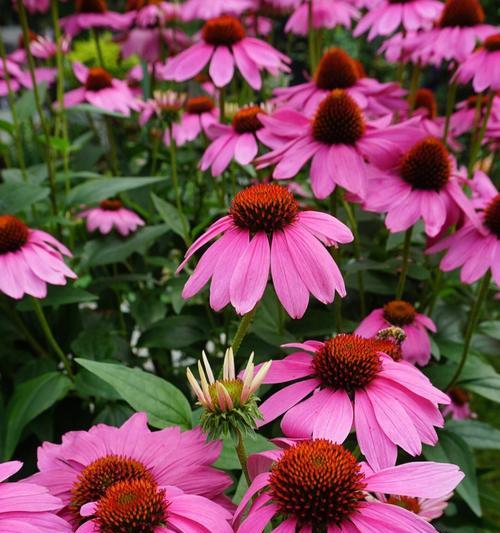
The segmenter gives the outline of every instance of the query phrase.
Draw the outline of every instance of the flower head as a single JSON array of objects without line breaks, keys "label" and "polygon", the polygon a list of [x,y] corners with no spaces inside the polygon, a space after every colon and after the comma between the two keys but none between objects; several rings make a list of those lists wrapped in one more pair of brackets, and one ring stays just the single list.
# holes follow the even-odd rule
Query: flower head
[{"label": "flower head", "polygon": [[87,209],[78,214],[76,218],[82,218],[86,220],[86,227],[89,232],[97,230],[103,234],[108,234],[114,228],[121,236],[126,236],[135,231],[146,223],[134,212],[124,207],[121,201],[117,199],[109,199],[101,202],[98,207]]},{"label": "flower head", "polygon": [[264,41],[246,35],[245,28],[238,18],[228,15],[223,15],[207,21],[202,30],[202,42],[196,44],[169,60],[163,72],[165,79],[181,82],[191,79],[201,72],[206,65],[210,62],[209,71],[210,76],[217,87],[224,87],[233,79],[235,65],[252,88],[257,90],[261,88],[262,83],[260,71],[265,70],[274,75],[289,70],[287,65],[291,60]]},{"label": "flower head", "polygon": [[443,408],[443,416],[449,416],[455,420],[462,420],[474,418],[477,418],[477,414],[472,411],[470,407],[470,401],[471,397],[468,392],[460,387],[454,387],[447,392],[451,400],[451,403]]},{"label": "flower head", "polygon": [[427,330],[434,332],[436,331],[436,327],[432,320],[427,316],[417,312],[411,303],[400,300],[395,300],[387,303],[382,308],[376,309],[369,314],[360,324],[355,331],[356,334],[369,338],[377,335],[379,331],[392,325],[403,329],[405,337],[401,344],[402,355],[405,360],[413,364],[424,366],[430,361],[431,351],[430,339]]},{"label": "flower head", "polygon": [[277,296],[292,318],[301,318],[307,309],[310,293],[324,303],[332,302],[336,291],[344,297],[345,288],[341,273],[330,255],[324,247],[353,241],[352,232],[337,219],[327,214],[314,211],[300,211],[297,201],[287,189],[276,184],[259,184],[240,191],[234,198],[228,215],[215,222],[188,250],[178,272],[182,269],[197,250],[221,233],[224,235],[207,249],[182,291],[183,298],[191,298],[211,279],[210,304],[213,309],[218,310],[231,303],[239,314],[244,314],[253,309],[263,296],[270,273]]},{"label": "flower head", "polygon": [[230,347],[226,352],[223,365],[222,378],[216,380],[204,351],[202,355],[206,376],[200,361],[198,365],[201,387],[197,382],[189,368],[187,372],[187,378],[198,399],[199,404],[205,409],[201,419],[201,426],[208,435],[213,439],[230,434],[234,435],[251,432],[255,429],[257,420],[262,418],[257,406],[257,398],[255,394],[263,380],[271,365],[271,361],[262,365],[258,372],[254,375],[253,353],[251,355],[241,378],[236,376],[233,351]]},{"label": "flower head", "polygon": [[302,379],[269,397],[260,407],[265,420],[258,425],[267,424],[285,412],[281,425],[283,432],[291,438],[326,438],[339,443],[344,441],[354,425],[359,445],[369,464],[375,469],[393,466],[396,461],[398,445],[411,455],[420,455],[423,443],[435,445],[438,438],[433,426],[443,427],[443,419],[438,408],[438,403],[447,404],[451,401],[446,395],[434,387],[428,379],[418,370],[404,361],[395,361],[386,353],[380,339],[366,339],[354,334],[340,334],[324,342],[310,341],[300,344],[285,345],[301,349],[280,361],[274,361],[264,383],[280,383]]},{"label": "flower head", "polygon": [[26,224],[16,217],[11,215],[0,215],[0,269],[2,273],[0,277],[0,290],[12,298],[19,299],[28,294],[37,298],[44,298],[47,293],[47,284],[66,285],[66,278],[76,279],[77,275],[64,264],[63,255],[71,257],[70,251],[62,244],[46,232],[29,228]]},{"label": "flower head", "polygon": [[157,117],[169,127],[176,123],[179,119],[182,108],[186,100],[186,95],[170,90],[165,91],[154,91],[153,98],[148,100],[141,105],[142,109],[140,114],[139,123],[142,125],[146,124],[153,116]]},{"label": "flower head", "polygon": [[385,493],[390,491],[403,498],[423,497],[438,498],[450,493],[464,477],[456,465],[441,463],[428,462],[408,463],[374,472],[363,463],[359,463],[351,452],[342,446],[325,439],[313,439],[291,444],[284,449],[252,455],[249,459],[249,467],[253,480],[234,516],[237,525],[251,499],[259,491],[263,491],[252,503],[247,517],[236,529],[237,533],[250,533],[257,530],[262,531],[273,517],[281,519],[281,525],[272,531],[306,531],[326,529],[330,531],[357,531],[364,533],[379,531],[412,531],[426,533],[436,532],[434,528],[418,516],[402,507],[376,500],[370,493]]}]

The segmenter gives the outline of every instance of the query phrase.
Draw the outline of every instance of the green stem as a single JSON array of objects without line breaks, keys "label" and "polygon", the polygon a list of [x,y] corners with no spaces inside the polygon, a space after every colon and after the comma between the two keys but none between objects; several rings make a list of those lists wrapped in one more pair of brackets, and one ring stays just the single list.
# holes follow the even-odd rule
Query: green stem
[{"label": "green stem", "polygon": [[160,142],[161,140],[161,136],[155,135],[154,134],[153,141],[152,150],[151,171],[151,176],[155,176],[157,171],[158,154]]},{"label": "green stem", "polygon": [[428,315],[431,316],[433,312],[441,286],[442,282],[442,272],[438,265],[432,291],[431,297],[428,305],[427,312]]},{"label": "green stem", "polygon": [[419,61],[413,65],[411,77],[409,92],[408,100],[409,108],[409,115],[411,116],[415,108],[417,91],[419,86],[421,71]]},{"label": "green stem", "polygon": [[220,121],[222,124],[225,120],[225,87],[221,87],[219,90],[219,103]]},{"label": "green stem", "polygon": [[189,245],[189,230],[182,206],[182,201],[177,169],[176,148],[175,140],[174,140],[172,127],[173,126],[169,125],[170,142],[169,145],[171,168],[171,172],[172,180],[174,188],[176,200],[176,206],[180,216],[183,229],[185,243]]},{"label": "green stem", "polygon": [[[356,260],[359,262],[361,261],[361,245],[357,222],[354,212],[349,203],[342,197],[343,208],[344,206],[354,238],[353,246]],[[366,313],[366,306],[363,271],[359,270],[357,273],[358,281],[358,286],[360,298],[360,308],[361,316],[364,317]]]},{"label": "green stem", "polygon": [[[471,148],[470,158],[468,168],[468,177],[471,178],[473,173],[475,163],[478,157],[481,146],[491,113],[494,98],[495,94],[494,91],[491,91],[486,105],[485,114],[480,128],[478,133],[472,143]],[[479,103],[481,100],[480,95],[478,95]]]},{"label": "green stem", "polygon": [[446,112],[445,124],[443,137],[443,141],[446,145],[447,142],[450,128],[451,116],[455,105],[457,89],[457,83],[453,82],[449,85],[447,93]]},{"label": "green stem", "polygon": [[31,298],[34,310],[44,334],[51,348],[52,348],[63,364],[67,372],[68,376],[71,380],[74,380],[74,376],[69,359],[67,357],[57,342],[53,334],[49,324],[46,318],[42,308],[39,302],[36,298]]},{"label": "green stem", "polygon": [[464,341],[462,356],[458,366],[446,389],[447,391],[454,386],[458,380],[466,363],[471,343],[472,337],[477,325],[483,304],[488,292],[491,278],[491,272],[489,269],[483,278],[477,290],[477,295],[470,311]]},{"label": "green stem", "polygon": [[411,240],[412,233],[413,227],[406,230],[403,251],[403,257],[401,270],[397,288],[395,298],[397,300],[401,299],[404,292],[405,284],[409,265],[409,261]]},{"label": "green stem", "polygon": [[119,174],[119,162],[117,154],[117,146],[114,135],[112,122],[111,121],[111,117],[105,115],[104,119],[106,126],[107,133],[110,151],[110,159],[113,175],[118,176]]},{"label": "green stem", "polygon": [[248,332],[253,318],[257,308],[257,305],[254,308],[243,316],[231,344],[233,350],[234,356],[238,351],[242,342]]},{"label": "green stem", "polygon": [[240,430],[237,430],[237,437],[236,452],[244,475],[247,482],[248,486],[250,486],[251,482],[248,470],[247,463],[248,457],[248,453],[245,446],[242,435]]},{"label": "green stem", "polygon": [[105,68],[105,65],[100,41],[99,36],[96,30],[92,29],[91,31],[96,48],[96,51],[99,65],[101,68]]},{"label": "green stem", "polygon": [[45,152],[50,188],[51,207],[54,215],[58,214],[56,194],[56,185],[55,172],[53,162],[51,146],[50,129],[43,110],[35,74],[35,63],[30,48],[29,28],[27,18],[26,11],[22,0],[17,0],[18,13],[22,29],[25,50],[27,56],[35,104],[40,120],[45,139]]}]

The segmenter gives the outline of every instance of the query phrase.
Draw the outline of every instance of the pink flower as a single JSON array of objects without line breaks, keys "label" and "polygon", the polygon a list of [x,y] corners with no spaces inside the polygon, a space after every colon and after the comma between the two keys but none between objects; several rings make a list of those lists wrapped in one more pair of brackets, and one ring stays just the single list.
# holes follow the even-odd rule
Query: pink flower
[{"label": "pink flower", "polygon": [[364,206],[368,210],[387,213],[385,224],[391,232],[405,231],[416,223],[419,219],[423,220],[426,234],[430,237],[435,237],[445,228],[456,223],[463,212],[473,213],[472,206],[460,187],[461,176],[456,169],[456,163],[441,141],[432,137],[427,137],[414,145],[399,160],[395,157],[392,170],[373,176],[369,183],[369,189]]},{"label": "pink flower", "polygon": [[66,266],[63,260],[63,255],[72,257],[70,251],[62,244],[46,232],[29,228],[19,219],[11,215],[0,215],[0,278],[0,291],[15,299],[20,299],[26,294],[39,298],[44,298],[47,294],[47,283],[55,285],[66,285],[66,277],[74,279],[78,276]]},{"label": "pink flower", "polygon": [[497,193],[497,189],[487,174],[480,170],[476,170],[471,178],[473,179],[466,181],[472,192],[471,201],[475,209],[483,210],[487,207],[491,200],[491,199],[495,197]]},{"label": "pink flower", "polygon": [[[480,107],[480,115],[479,120],[483,121],[487,100],[483,95],[472,96],[460,102],[456,106],[456,110],[451,117],[451,128],[456,137],[469,132],[474,128],[476,117],[476,110],[478,102],[478,98],[481,98]],[[488,122],[488,127],[500,127],[500,96],[495,96],[493,100],[490,116]]]},{"label": "pink flower", "polygon": [[[39,13],[45,13],[49,10],[50,4],[50,0],[23,0],[24,6],[28,12],[32,14]],[[16,2],[15,0],[12,0],[13,5],[15,6]]]},{"label": "pink flower", "polygon": [[286,135],[290,140],[280,147],[256,159],[257,169],[278,163],[273,173],[274,179],[289,179],[297,175],[301,168],[311,159],[311,185],[314,195],[321,199],[328,197],[337,185],[359,196],[364,197],[372,164],[379,166],[384,164],[388,156],[403,154],[414,142],[423,136],[417,128],[418,120],[407,121],[397,125],[390,125],[390,115],[376,122],[367,122],[359,106],[346,91],[338,89],[331,92],[319,105],[313,119],[290,109],[281,108],[279,120],[261,115],[260,120],[268,131],[276,135]]},{"label": "pink flower", "polygon": [[6,59],[6,73],[4,69],[3,61],[0,61],[0,97],[7,96],[9,88],[7,82],[7,74],[9,79],[10,90],[14,92],[18,91],[23,87],[31,87],[31,80],[29,74],[24,72],[17,63],[10,59]]},{"label": "pink flower", "polygon": [[484,42],[482,47],[477,50],[460,64],[453,79],[461,84],[465,84],[472,80],[473,89],[476,93],[480,93],[488,88],[492,90],[500,90],[500,72],[498,68],[500,61],[500,32],[487,37]]},{"label": "pink flower", "polygon": [[[211,127],[219,122],[219,111],[215,106],[214,101],[208,96],[191,97],[186,101],[185,111],[182,115],[178,123],[174,123],[172,127],[173,136],[177,145],[181,146],[196,139],[202,132],[207,136]],[[170,139],[166,138],[167,145]]]},{"label": "pink flower", "polygon": [[333,533],[371,533],[380,532],[403,533],[431,533],[436,531],[428,522],[404,508],[375,500],[369,493],[392,493],[402,497],[419,498],[442,498],[455,488],[465,476],[456,465],[432,462],[413,462],[387,468],[374,472],[364,463],[358,463],[354,455],[344,447],[324,439],[316,439],[296,443],[285,449],[255,454],[249,458],[249,467],[253,480],[234,515],[237,524],[249,502],[254,497],[247,518],[234,530],[238,533],[252,533],[263,531],[274,516],[282,520],[279,526],[271,530],[277,533],[305,533],[324,530]]},{"label": "pink flower", "polygon": [[274,360],[263,383],[281,383],[300,380],[284,388],[267,399],[259,408],[265,420],[258,425],[266,424],[285,413],[281,423],[282,431],[291,438],[326,438],[342,444],[354,425],[358,443],[369,464],[376,470],[396,464],[398,446],[414,457],[422,453],[422,444],[435,445],[438,439],[434,426],[443,428],[444,422],[437,404],[447,404],[451,402],[446,395],[433,386],[426,376],[413,366],[404,361],[395,362],[385,351],[384,345],[388,342],[377,339],[367,339],[351,334],[340,334],[324,342],[312,341],[284,346],[302,349],[281,360]]},{"label": "pink flower", "polygon": [[141,110],[139,119],[139,123],[142,127],[145,124],[155,116],[163,120],[168,127],[179,118],[180,112],[185,101],[185,95],[171,90],[164,91],[166,92],[155,91],[152,98],[144,102],[140,102]]},{"label": "pink flower", "polygon": [[216,503],[198,495],[186,494],[175,486],[159,486],[150,480],[144,479],[127,479],[111,486],[99,500],[82,506],[81,515],[90,519],[77,529],[75,533],[105,533],[113,531],[150,531],[156,533],[169,533],[173,531],[200,533],[211,531],[219,533],[232,533],[233,529],[229,524],[232,514]]},{"label": "pink flower", "polygon": [[247,36],[243,25],[237,18],[230,16],[222,16],[208,20],[205,24],[202,31],[202,42],[196,44],[187,50],[174,57],[169,59],[163,73],[165,79],[180,82],[188,80],[196,76],[210,62],[209,73],[216,87],[224,87],[231,81],[234,75],[235,64],[243,77],[253,89],[260,90],[262,83],[260,71],[265,70],[273,75],[289,71],[288,64],[290,59],[264,41]]},{"label": "pink flower", "polygon": [[124,30],[129,26],[134,17],[134,13],[126,13],[124,14],[111,11],[108,11],[106,0],[76,0],[76,13],[65,17],[61,18],[60,22],[61,26],[67,34],[73,37],[83,31],[93,28],[107,28],[115,30]]},{"label": "pink flower", "polygon": [[73,63],[73,70],[76,77],[83,86],[65,93],[64,98],[64,103],[65,107],[71,107],[84,102],[87,102],[97,107],[129,116],[132,109],[137,111],[141,108],[139,102],[134,96],[126,82],[112,77],[107,71],[100,67],[87,68],[82,63]]},{"label": "pink flower", "polygon": [[[121,53],[124,59],[136,54],[145,61],[152,63],[160,61],[164,52],[162,49],[166,47],[171,54],[176,54],[185,49],[191,45],[191,39],[181,30],[177,28],[144,27],[136,27],[128,31],[125,37],[120,41],[121,47]],[[160,78],[160,72],[155,73]]]},{"label": "pink flower", "polygon": [[459,63],[465,61],[473,51],[477,40],[482,41],[499,30],[493,26],[484,24],[484,12],[478,0],[447,0],[435,28],[416,34],[411,38],[414,42],[414,50],[411,57],[413,61],[426,65],[440,66],[442,62],[454,60]]},{"label": "pink flower", "polygon": [[379,50],[379,54],[383,54],[386,60],[390,63],[397,63],[401,62],[406,63],[413,61],[413,54],[418,49],[419,43],[420,32],[399,32],[384,41]]},{"label": "pink flower", "polygon": [[450,415],[453,420],[461,420],[477,418],[477,414],[472,411],[469,404],[470,396],[468,392],[459,387],[455,387],[448,391],[448,394],[451,400],[451,403],[443,408],[443,415],[446,416]]},{"label": "pink flower", "polygon": [[263,126],[260,119],[265,112],[258,106],[250,106],[240,110],[234,115],[231,125],[219,124],[213,124],[207,131],[209,138],[213,140],[204,153],[200,162],[200,170],[205,171],[210,168],[213,177],[218,176],[224,172],[233,158],[241,165],[246,165],[252,162],[258,153],[258,145],[257,140],[265,141]]},{"label": "pink flower", "polygon": [[108,234],[114,228],[121,236],[126,236],[136,231],[139,227],[144,225],[145,223],[136,213],[126,208],[124,208],[120,200],[115,199],[102,201],[98,207],[87,209],[78,214],[76,218],[81,218],[86,219],[86,226],[89,233],[98,230],[102,234]]},{"label": "pink flower", "polygon": [[222,232],[222,237],[209,247],[200,260],[183,290],[182,296],[186,299],[196,295],[211,278],[210,305],[217,312],[230,302],[241,316],[252,310],[262,297],[267,284],[270,271],[276,294],[291,318],[301,318],[307,309],[310,292],[323,303],[332,303],[336,290],[342,298],[346,293],[341,273],[325,247],[353,241],[352,232],[338,220],[327,214],[314,211],[300,211],[297,202],[289,191],[277,184],[259,184],[239,192],[234,198],[228,215],[215,222],[188,250],[184,260],[177,271],[181,271],[196,251]]},{"label": "pink flower", "polygon": [[423,314],[417,313],[414,307],[410,303],[399,300],[388,302],[383,308],[376,309],[369,314],[360,324],[355,330],[355,334],[368,338],[376,336],[379,331],[392,325],[402,328],[406,334],[406,338],[401,345],[403,358],[410,363],[424,366],[428,364],[431,356],[431,348],[429,335],[427,329],[436,333],[436,327],[434,323],[430,318]]},{"label": "pink flower", "polygon": [[393,33],[401,26],[407,31],[415,31],[421,29],[428,29],[432,28],[434,21],[440,14],[444,6],[443,3],[437,0],[412,0],[408,1],[386,0],[381,0],[372,7],[361,19],[354,30],[353,35],[358,38],[369,29],[368,40],[370,41],[379,36],[387,36]]},{"label": "pink flower", "polygon": [[[183,432],[176,426],[152,433],[148,428],[146,414],[137,412],[119,428],[100,424],[87,431],[75,431],[64,434],[61,444],[44,443],[38,450],[38,472],[29,479],[47,487],[53,496],[60,497],[65,507],[61,514],[77,525],[80,521],[80,511],[86,512],[88,503],[101,501],[108,488],[125,481],[139,481],[156,485],[160,488],[173,486],[189,494],[201,496],[224,503],[223,491],[233,483],[229,476],[211,466],[218,458],[222,447],[220,441],[207,443],[199,428]],[[178,493],[172,492],[174,498]]]},{"label": "pink flower", "polygon": [[[343,0],[312,0],[312,23],[314,29],[326,28],[331,29],[339,25],[349,28],[351,27],[351,20],[359,18],[359,10],[351,4],[353,3]],[[309,8],[307,2],[303,2],[294,12],[287,21],[284,31],[299,35],[307,35],[308,31],[309,15]]]},{"label": "pink flower", "polygon": [[331,48],[322,57],[312,81],[293,86],[275,89],[273,102],[281,106],[288,106],[309,116],[313,115],[321,101],[335,89],[344,89],[366,113],[378,116],[386,115],[398,111],[404,110],[407,106],[403,98],[406,93],[397,83],[380,83],[374,79],[365,77],[361,64],[353,59],[343,50],[339,48]]},{"label": "pink flower", "polygon": [[51,495],[45,487],[22,481],[18,483],[4,481],[21,469],[22,463],[17,460],[0,464],[0,531],[18,533],[71,533],[72,529],[66,521],[54,514],[62,508],[61,500]]},{"label": "pink flower", "polygon": [[496,284],[500,286],[500,194],[497,190],[489,192],[490,196],[487,204],[479,214],[467,213],[468,219],[463,226],[454,233],[437,242],[427,249],[426,253],[431,254],[447,250],[440,263],[440,269],[445,272],[461,267],[460,278],[463,283],[470,284],[482,278],[489,269]]},{"label": "pink flower", "polygon": [[188,0],[182,4],[182,16],[184,20],[189,21],[199,19],[207,20],[227,14],[238,16],[246,10],[252,8],[254,4],[254,0],[212,0],[208,1],[204,0]]}]

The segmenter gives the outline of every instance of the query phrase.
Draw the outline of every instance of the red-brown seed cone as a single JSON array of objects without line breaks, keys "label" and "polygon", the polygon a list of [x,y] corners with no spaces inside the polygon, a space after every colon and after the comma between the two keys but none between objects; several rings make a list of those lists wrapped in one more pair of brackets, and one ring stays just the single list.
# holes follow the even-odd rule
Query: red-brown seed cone
[{"label": "red-brown seed cone", "polygon": [[4,254],[10,252],[14,252],[20,249],[27,242],[29,234],[29,228],[21,220],[14,216],[10,215],[0,215],[0,254]]}]

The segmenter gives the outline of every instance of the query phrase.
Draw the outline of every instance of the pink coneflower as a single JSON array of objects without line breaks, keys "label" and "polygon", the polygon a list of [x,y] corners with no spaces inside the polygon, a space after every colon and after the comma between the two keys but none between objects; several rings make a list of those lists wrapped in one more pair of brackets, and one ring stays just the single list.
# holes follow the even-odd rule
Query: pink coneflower
[{"label": "pink coneflower", "polygon": [[246,36],[245,28],[239,20],[232,16],[221,16],[207,21],[202,30],[202,42],[196,44],[168,61],[164,71],[165,78],[179,82],[189,80],[198,74],[210,62],[209,73],[216,87],[224,87],[233,79],[235,65],[243,77],[253,89],[260,90],[262,83],[260,71],[265,70],[273,75],[289,71],[288,64],[290,59],[264,41],[251,37]]},{"label": "pink coneflower", "polygon": [[[353,19],[357,19],[359,15],[358,9],[350,2],[343,0],[312,0],[312,24],[314,29],[319,29],[323,28],[332,29],[339,25],[350,28]],[[289,32],[298,35],[307,35],[308,31],[309,17],[309,9],[308,2],[303,2],[294,12],[288,20],[285,26],[285,32]]]},{"label": "pink coneflower", "polygon": [[207,20],[227,14],[237,16],[243,13],[245,10],[250,9],[254,6],[254,0],[188,0],[182,4],[182,16],[184,20],[188,21],[200,19]]},{"label": "pink coneflower", "polygon": [[344,447],[324,439],[317,439],[300,442],[283,450],[272,452],[273,457],[270,461],[270,453],[251,456],[249,462],[256,461],[255,476],[235,514],[235,523],[239,520],[252,497],[262,491],[253,501],[247,517],[235,531],[239,533],[253,533],[264,530],[273,517],[282,519],[280,525],[271,531],[283,533],[320,531],[324,530],[333,533],[372,533],[379,532],[408,533],[431,533],[436,531],[428,522],[402,507],[374,500],[370,493],[393,493],[401,497],[430,498],[442,498],[455,488],[465,476],[456,465],[431,462],[414,462],[383,469],[374,473],[363,463],[358,463],[355,456]]},{"label": "pink coneflower", "polygon": [[[142,27],[136,27],[128,31],[125,37],[119,41],[121,46],[121,53],[124,59],[136,54],[142,59],[150,63],[155,63],[161,60],[166,49],[171,54],[176,54],[192,45],[192,40],[180,28]],[[160,78],[160,71],[155,74]]]},{"label": "pink coneflower", "polygon": [[[49,59],[55,56],[57,51],[56,43],[47,37],[30,32],[30,50],[33,57],[40,59]],[[25,63],[27,60],[27,56],[25,48],[23,35],[21,33],[19,40],[19,48],[9,55],[9,59],[18,63]],[[61,50],[64,55],[69,51],[70,43],[70,38],[67,36],[63,36],[61,40]]]},{"label": "pink coneflower", "polygon": [[343,50],[339,48],[331,48],[322,57],[312,80],[295,86],[274,89],[274,102],[281,106],[288,106],[309,116],[313,115],[321,101],[335,89],[344,89],[356,102],[365,111],[377,116],[386,115],[395,111],[401,111],[407,106],[403,98],[406,93],[397,83],[379,83],[377,80],[365,77],[362,66]]},{"label": "pink coneflower", "polygon": [[385,39],[378,51],[379,54],[383,54],[386,60],[390,63],[405,63],[413,61],[413,55],[418,48],[421,32],[399,32],[389,38]]},{"label": "pink coneflower", "polygon": [[336,89],[320,103],[314,117],[310,119],[301,113],[289,111],[279,122],[261,119],[267,129],[279,135],[284,129],[291,140],[282,146],[257,159],[257,169],[278,163],[273,173],[274,179],[288,179],[294,177],[311,158],[311,186],[315,196],[322,199],[328,197],[337,185],[364,198],[371,163],[377,166],[383,165],[388,156],[401,154],[423,135],[416,126],[418,121],[403,122],[397,125],[390,125],[391,117],[387,116],[377,122],[367,122],[361,109],[352,97],[344,90]]},{"label": "pink coneflower", "polygon": [[459,387],[455,387],[448,391],[448,394],[451,400],[451,403],[443,408],[443,416],[449,416],[454,420],[461,420],[477,418],[477,414],[472,411],[470,407],[470,393]]},{"label": "pink coneflower", "polygon": [[145,124],[155,116],[165,123],[165,125],[170,126],[179,119],[179,116],[186,99],[185,95],[171,90],[165,91],[155,91],[153,94],[153,98],[141,103],[141,111],[139,119],[139,122],[141,126]]},{"label": "pink coneflower", "polygon": [[491,190],[489,200],[482,211],[477,215],[473,213],[461,228],[451,235],[446,237],[427,249],[426,253],[431,254],[447,250],[440,263],[440,270],[447,272],[461,267],[460,278],[463,283],[471,284],[482,278],[489,269],[496,284],[500,286],[500,193]]},{"label": "pink coneflower", "polygon": [[51,495],[45,487],[25,482],[6,482],[7,479],[21,469],[23,463],[16,461],[0,463],[0,530],[9,533],[55,533],[71,533],[72,528],[66,521],[55,514],[62,508],[61,500]]},{"label": "pink coneflower", "polygon": [[399,160],[395,159],[395,165],[392,170],[373,177],[369,183],[369,190],[364,205],[367,210],[387,213],[385,224],[391,232],[405,231],[416,223],[419,219],[423,220],[426,234],[430,237],[436,237],[444,227],[457,223],[462,212],[469,213],[473,212],[471,204],[460,187],[461,175],[457,169],[455,161],[441,141],[433,137],[426,137],[410,148]]},{"label": "pink coneflower", "polygon": [[376,336],[378,332],[392,325],[402,328],[404,330],[406,337],[401,346],[403,358],[410,363],[424,366],[428,364],[431,356],[431,347],[429,335],[427,329],[436,333],[436,327],[433,321],[427,316],[417,312],[411,304],[405,301],[399,300],[395,300],[386,304],[381,308],[373,310],[360,324],[355,331],[356,334],[368,338]]},{"label": "pink coneflower", "polygon": [[47,293],[47,284],[60,285],[66,285],[66,278],[76,279],[76,274],[66,266],[63,260],[63,255],[71,257],[70,251],[62,244],[46,232],[29,228],[19,219],[11,215],[0,215],[0,272],[0,291],[15,299],[20,299],[26,294],[39,298],[44,298]]},{"label": "pink coneflower", "polygon": [[401,26],[406,31],[415,31],[421,29],[431,29],[435,20],[440,14],[444,6],[443,2],[436,0],[382,0],[373,6],[361,19],[354,30],[353,34],[356,38],[369,30],[368,37],[369,42],[378,36],[388,36],[394,32]]},{"label": "pink coneflower", "polygon": [[264,383],[282,383],[304,378],[284,388],[267,399],[259,408],[265,419],[260,425],[266,424],[286,412],[280,425],[286,436],[294,438],[312,437],[329,439],[340,443],[344,441],[354,425],[358,443],[369,464],[376,470],[395,465],[398,446],[414,457],[422,452],[422,444],[435,445],[438,439],[434,426],[442,427],[444,422],[437,403],[446,404],[451,402],[446,395],[433,386],[426,376],[413,366],[404,361],[395,362],[385,350],[384,345],[392,341],[376,339],[368,339],[352,334],[339,334],[325,342],[311,341],[297,345],[286,345],[303,350],[273,363],[265,379]]},{"label": "pink coneflower", "polygon": [[213,176],[219,176],[228,166],[233,158],[241,165],[246,165],[252,162],[258,153],[258,140],[266,140],[261,137],[263,125],[260,118],[265,112],[260,106],[252,105],[237,111],[232,120],[232,125],[220,124],[214,124],[209,128],[207,133],[212,142],[205,151],[200,162],[200,169],[205,172],[209,167]]},{"label": "pink coneflower", "polygon": [[263,296],[270,273],[277,296],[291,317],[300,319],[306,311],[310,292],[323,303],[332,303],[336,290],[341,297],[346,295],[342,275],[325,246],[351,242],[353,238],[351,231],[337,219],[327,214],[314,211],[299,211],[298,203],[287,189],[276,184],[259,184],[240,191],[234,198],[228,215],[215,222],[188,250],[178,271],[182,270],[195,252],[219,234],[224,233],[203,255],[183,290],[183,298],[191,298],[211,279],[210,296],[210,305],[216,312],[231,302],[239,314],[244,314],[253,309]]},{"label": "pink coneflower", "polygon": [[6,59],[6,71],[5,73],[3,61],[0,61],[0,97],[7,96],[9,88],[7,82],[7,77],[8,75],[10,90],[14,92],[18,91],[23,87],[31,87],[31,79],[29,74],[24,72],[16,62],[10,59]]},{"label": "pink coneflower", "polygon": [[465,84],[472,80],[472,85],[475,92],[480,93],[487,89],[496,90],[500,90],[500,73],[498,66],[500,59],[500,33],[496,33],[486,38],[482,46],[460,64],[453,79],[461,84]]},{"label": "pink coneflower", "polygon": [[75,533],[103,533],[124,531],[139,532],[169,533],[173,531],[200,533],[208,531],[224,533],[232,533],[233,529],[229,524],[232,514],[216,503],[198,495],[186,494],[175,486],[160,486],[148,479],[132,479],[118,482],[110,487],[98,501],[84,505],[81,510],[82,517],[90,519],[77,529]]},{"label": "pink coneflower", "polygon": [[[23,4],[27,11],[32,14],[39,13],[45,13],[49,10],[50,4],[50,0],[23,0]],[[15,8],[16,0],[11,1]]]},{"label": "pink coneflower", "polygon": [[87,102],[97,107],[122,114],[126,116],[130,115],[131,110],[138,111],[140,108],[140,104],[131,91],[126,82],[112,77],[106,70],[100,67],[88,68],[80,63],[73,63],[73,71],[77,79],[83,86],[72,90],[64,94],[64,103],[65,107],[71,107],[84,102]]},{"label": "pink coneflower", "polygon": [[103,200],[98,207],[87,209],[78,214],[76,218],[82,218],[86,220],[87,231],[92,232],[97,230],[102,234],[109,234],[114,228],[121,236],[126,236],[136,231],[139,227],[144,225],[145,223],[136,213],[124,207],[121,201],[117,199]]},{"label": "pink coneflower", "polygon": [[222,493],[233,483],[229,476],[211,466],[218,458],[222,447],[220,442],[205,442],[206,436],[198,429],[182,432],[176,426],[152,433],[148,428],[146,414],[137,412],[119,428],[100,424],[87,431],[75,431],[65,434],[60,445],[45,442],[38,450],[38,472],[32,476],[31,480],[47,487],[53,495],[61,498],[65,506],[62,515],[78,525],[80,521],[80,512],[87,504],[101,500],[107,489],[121,482],[142,481],[163,488],[173,485],[184,492],[223,502],[225,498]]},{"label": "pink coneflower", "polygon": [[108,10],[106,0],[76,0],[75,5],[77,13],[61,18],[60,23],[65,32],[72,37],[83,31],[94,28],[108,28],[114,30],[125,30],[133,19],[133,14],[129,13],[119,13]]},{"label": "pink coneflower", "polygon": [[185,110],[178,122],[173,124],[172,133],[177,145],[181,146],[196,139],[202,132],[207,136],[210,129],[213,125],[218,123],[219,117],[219,111],[216,107],[214,101],[208,96],[199,96],[187,99],[185,106]]},{"label": "pink coneflower", "polygon": [[[463,101],[459,102],[456,106],[456,111],[452,114],[451,121],[451,129],[456,136],[473,131],[477,117],[480,125],[483,120],[487,102],[487,98],[481,95],[476,96],[472,96]],[[495,125],[500,126],[500,96],[494,96],[488,124],[489,127]],[[480,107],[480,116],[476,117],[476,110],[478,103],[478,98],[481,98]]]},{"label": "pink coneflower", "polygon": [[427,65],[440,66],[442,62],[454,60],[459,63],[465,61],[473,51],[478,40],[483,41],[490,35],[495,33],[499,30],[493,26],[484,23],[485,14],[478,0],[447,0],[435,28],[414,35],[415,48],[412,54],[412,61]]}]

